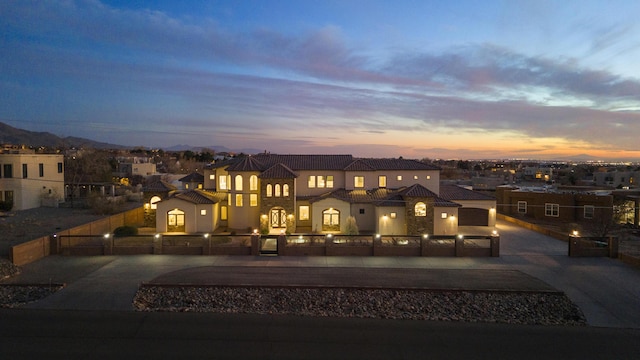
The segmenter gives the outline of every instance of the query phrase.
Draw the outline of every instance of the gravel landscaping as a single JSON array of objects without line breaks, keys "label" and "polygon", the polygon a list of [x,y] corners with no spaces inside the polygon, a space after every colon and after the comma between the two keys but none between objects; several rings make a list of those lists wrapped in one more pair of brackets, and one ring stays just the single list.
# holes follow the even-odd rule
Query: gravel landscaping
[{"label": "gravel landscaping", "polygon": [[586,324],[583,314],[564,294],[540,292],[479,292],[457,291],[401,290],[335,288],[210,287],[176,287],[144,286],[139,289],[133,301],[134,308],[139,311],[242,313],[327,317],[351,317],[420,320],[509,323],[513,324],[564,325],[580,326]]}]

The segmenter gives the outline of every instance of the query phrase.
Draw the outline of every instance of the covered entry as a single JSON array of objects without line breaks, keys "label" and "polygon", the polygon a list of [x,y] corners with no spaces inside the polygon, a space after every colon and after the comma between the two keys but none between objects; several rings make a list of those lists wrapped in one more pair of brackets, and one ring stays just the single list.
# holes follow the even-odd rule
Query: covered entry
[{"label": "covered entry", "polygon": [[463,208],[458,208],[458,226],[489,226],[489,210],[480,208]]}]

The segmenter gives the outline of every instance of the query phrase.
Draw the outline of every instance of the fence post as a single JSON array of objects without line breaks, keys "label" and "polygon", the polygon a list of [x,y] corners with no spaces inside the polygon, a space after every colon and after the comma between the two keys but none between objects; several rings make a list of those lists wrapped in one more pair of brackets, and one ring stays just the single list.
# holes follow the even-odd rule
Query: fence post
[{"label": "fence post", "polygon": [[251,255],[256,256],[258,256],[260,252],[260,242],[261,238],[260,234],[256,231],[254,229],[254,231],[251,235]]},{"label": "fence post", "polygon": [[491,256],[494,257],[499,257],[500,255],[500,237],[497,233],[493,233],[491,236]]},{"label": "fence post", "polygon": [[575,232],[569,235],[569,241],[568,256],[571,257],[579,256],[580,254],[580,240],[577,233]]},{"label": "fence post", "polygon": [[456,257],[460,257],[464,256],[464,236],[461,234],[459,234],[455,236],[455,249]]},{"label": "fence post", "polygon": [[618,258],[618,253],[619,243],[618,238],[613,236],[609,236],[608,246],[609,250],[609,257],[614,258]]},{"label": "fence post", "polygon": [[153,238],[153,253],[157,255],[162,254],[162,242],[163,244],[162,234],[155,234]]},{"label": "fence post", "polygon": [[286,234],[281,233],[278,237],[277,240],[277,246],[276,250],[278,255],[286,255],[285,250],[286,252],[285,246],[286,248],[287,238]]}]

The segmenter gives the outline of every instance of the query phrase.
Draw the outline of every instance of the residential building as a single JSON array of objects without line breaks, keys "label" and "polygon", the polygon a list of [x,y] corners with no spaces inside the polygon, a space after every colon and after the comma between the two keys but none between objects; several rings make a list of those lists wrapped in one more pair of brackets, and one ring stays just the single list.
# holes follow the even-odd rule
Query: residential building
[{"label": "residential building", "polygon": [[11,210],[24,210],[44,206],[57,207],[59,202],[64,201],[64,159],[62,154],[43,154],[23,149],[5,149],[0,154],[0,201],[12,203]]},{"label": "residential building", "polygon": [[[440,196],[440,168],[418,161],[399,158],[388,159],[355,158],[350,155],[282,155],[263,153],[257,155],[235,158],[214,164],[204,171],[204,188],[176,193],[157,203],[157,231],[210,232],[221,228],[230,230],[247,231],[258,228],[262,233],[299,232],[335,233],[345,232],[348,217],[353,217],[360,231],[364,233],[399,234],[438,234],[457,233],[459,220],[458,211],[463,205]],[[488,212],[481,212],[486,224],[490,223]],[[470,201],[469,206],[478,205]],[[495,209],[495,198],[492,203]]]},{"label": "residential building", "polygon": [[497,207],[499,213],[514,217],[530,218],[539,221],[561,223],[581,223],[593,222],[597,220],[611,221],[613,217],[613,195],[607,191],[569,190],[562,191],[555,188],[540,187],[536,188],[531,188],[512,186],[501,186],[496,189]]}]

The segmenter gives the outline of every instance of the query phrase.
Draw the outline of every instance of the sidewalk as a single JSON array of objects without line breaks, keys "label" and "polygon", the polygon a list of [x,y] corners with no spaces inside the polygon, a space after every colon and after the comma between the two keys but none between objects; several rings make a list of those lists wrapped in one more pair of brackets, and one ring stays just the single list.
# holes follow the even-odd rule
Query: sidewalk
[{"label": "sidewalk", "polygon": [[[436,288],[458,288],[470,287],[524,290],[530,288],[562,291],[579,306],[591,326],[640,329],[640,270],[613,259],[605,258],[568,258],[566,243],[542,235],[504,222],[499,222],[497,227],[501,236],[501,256],[497,258],[339,257],[264,257],[242,256],[175,256],[161,255],[86,257],[69,257],[51,256],[23,267],[23,274],[8,281],[15,283],[67,283],[64,289],[40,301],[26,306],[31,309],[132,311],[132,299],[141,283],[211,283],[223,281],[239,282],[251,278],[255,282],[283,279],[283,274],[272,269],[291,269],[290,274],[306,273],[299,268],[311,268],[305,281],[316,281],[317,285],[331,285],[326,279],[331,272],[340,271],[339,278],[357,285],[366,279],[366,268],[375,268],[382,286],[393,286],[401,274],[411,274],[415,278],[402,286],[418,286]],[[253,269],[244,276],[232,276],[233,272],[249,266]],[[326,269],[322,271],[312,271],[314,267]],[[366,282],[365,286],[373,286],[377,283]]]}]

